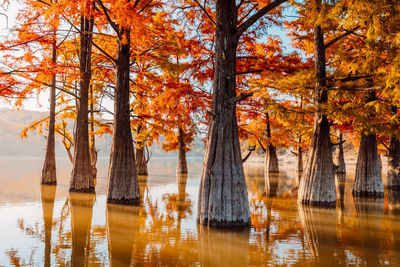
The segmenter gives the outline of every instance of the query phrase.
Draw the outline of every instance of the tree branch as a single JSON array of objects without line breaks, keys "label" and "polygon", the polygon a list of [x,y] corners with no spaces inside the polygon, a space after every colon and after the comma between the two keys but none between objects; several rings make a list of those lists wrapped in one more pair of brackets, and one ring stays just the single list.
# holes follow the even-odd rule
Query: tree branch
[{"label": "tree branch", "polygon": [[346,30],[344,31],[346,32],[341,35],[328,42],[328,43],[324,45],[325,49],[326,49],[335,43],[339,41],[345,37],[351,34],[359,28],[361,26],[357,26],[355,27],[351,30]]},{"label": "tree branch", "polygon": [[240,36],[251,26],[259,19],[270,11],[272,10],[283,3],[287,1],[288,0],[275,0],[266,6],[261,9],[256,13],[249,18],[238,27],[235,35],[235,39],[238,40],[239,40]]},{"label": "tree branch", "polygon": [[253,151],[248,151],[248,152],[244,158],[242,158],[242,163],[244,163],[250,156],[252,152]]},{"label": "tree branch", "polygon": [[196,3],[201,9],[210,20],[215,26],[216,24],[216,23],[212,17],[210,15],[205,8],[206,7],[204,7],[196,0],[194,0]]},{"label": "tree branch", "polygon": [[107,19],[107,20],[111,26],[120,38],[119,28],[117,24],[113,21],[112,20],[109,14],[109,12],[107,8],[105,6],[101,0],[95,0],[100,6],[102,8],[103,12],[105,15]]}]

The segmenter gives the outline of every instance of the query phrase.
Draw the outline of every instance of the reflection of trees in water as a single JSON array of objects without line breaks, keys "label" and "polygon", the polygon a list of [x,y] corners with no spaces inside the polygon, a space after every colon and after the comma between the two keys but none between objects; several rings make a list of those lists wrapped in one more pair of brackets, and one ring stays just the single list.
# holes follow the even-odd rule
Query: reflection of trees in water
[{"label": "reflection of trees in water", "polygon": [[299,205],[299,215],[308,247],[312,258],[312,262],[319,266],[325,266],[344,265],[346,262],[345,258],[346,256],[337,239],[336,226],[336,210],[329,208],[319,208],[302,205]]},{"label": "reflection of trees in water", "polygon": [[200,259],[200,266],[247,266],[248,264],[249,229],[239,230],[235,231],[231,229],[227,231],[199,226],[197,232],[198,238],[198,247]]},{"label": "reflection of trees in water", "polygon": [[399,253],[400,249],[400,222],[399,218],[400,212],[400,191],[388,189],[387,193],[388,199],[389,214],[388,218],[390,221],[391,234],[390,238],[392,242],[391,246],[388,246],[387,250],[387,254],[391,255],[391,263],[399,265],[400,263],[400,257]]},{"label": "reflection of trees in water", "polygon": [[69,192],[69,198],[71,213],[71,221],[72,243],[72,249],[71,262],[72,266],[87,266],[88,264],[90,248],[90,238],[91,226],[93,207],[96,195],[95,194],[83,193]]},{"label": "reflection of trees in water", "polygon": [[132,253],[135,236],[138,231],[139,207],[113,204],[107,204],[107,212],[106,216],[107,220],[107,227],[108,249],[110,266],[129,266],[131,262]]},{"label": "reflection of trees in water", "polygon": [[360,254],[361,258],[367,266],[375,266],[380,265],[380,261],[379,257],[382,252],[380,250],[382,239],[382,223],[384,207],[384,198],[366,198],[354,197],[354,203],[355,207],[357,216],[357,224],[361,241],[361,246],[362,250]]},{"label": "reflection of trees in water", "polygon": [[41,185],[41,193],[42,205],[44,225],[45,237],[45,251],[44,255],[45,257],[45,261],[44,266],[51,266],[51,239],[53,220],[53,213],[54,205],[56,190],[56,186],[52,185]]}]

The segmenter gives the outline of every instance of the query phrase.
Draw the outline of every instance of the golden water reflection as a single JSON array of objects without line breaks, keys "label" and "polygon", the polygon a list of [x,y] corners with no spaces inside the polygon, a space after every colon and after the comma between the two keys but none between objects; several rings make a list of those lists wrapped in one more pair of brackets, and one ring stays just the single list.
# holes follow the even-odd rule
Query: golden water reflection
[{"label": "golden water reflection", "polygon": [[[363,266],[400,265],[400,192],[390,191],[382,199],[354,199],[351,195],[353,174],[351,167],[347,177],[337,176],[336,181],[338,199],[336,208],[315,208],[298,205],[296,200],[297,194],[298,176],[295,172],[295,166],[284,166],[280,174],[264,174],[263,166],[249,166],[245,168],[251,211],[252,228],[232,231],[205,228],[195,223],[197,196],[201,170],[201,160],[189,160],[189,175],[175,175],[175,160],[153,160],[149,168],[150,176],[139,176],[141,204],[135,207],[111,204],[106,204],[105,189],[105,168],[99,168],[97,194],[68,193],[68,175],[61,176],[58,187],[32,185],[34,194],[25,189],[8,193],[9,202],[0,197],[0,216],[7,219],[0,220],[0,266],[42,265],[47,266],[139,266],[165,265],[186,266],[190,265],[211,266],[263,266],[268,265],[325,266],[358,265]],[[31,175],[35,170],[27,170],[26,176],[1,178],[3,185],[17,181],[23,185],[35,180]],[[16,191],[16,185],[8,187]]]}]

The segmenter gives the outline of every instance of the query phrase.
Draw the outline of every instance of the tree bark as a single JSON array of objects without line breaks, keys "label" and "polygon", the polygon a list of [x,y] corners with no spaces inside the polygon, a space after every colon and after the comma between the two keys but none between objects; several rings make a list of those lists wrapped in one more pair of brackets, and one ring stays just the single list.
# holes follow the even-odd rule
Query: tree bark
[{"label": "tree bark", "polygon": [[54,204],[56,191],[56,186],[52,185],[41,185],[41,195],[43,214],[44,226],[45,238],[44,236],[45,242],[44,265],[46,267],[51,267],[51,237],[52,233],[53,215]]},{"label": "tree bark", "polygon": [[384,188],[382,180],[381,168],[379,159],[379,155],[377,151],[377,142],[375,134],[371,134],[367,135],[363,133],[361,137],[359,151],[356,168],[356,172],[354,184],[353,189],[353,196],[383,197],[384,192]]},{"label": "tree bark", "polygon": [[184,138],[184,133],[181,127],[179,127],[179,134],[178,138],[179,142],[179,154],[177,168],[177,174],[184,174],[188,173],[187,163],[186,158],[186,154]]},{"label": "tree bark", "polygon": [[339,133],[338,144],[338,150],[336,156],[336,160],[338,168],[336,169],[336,173],[344,174],[346,173],[346,169],[344,157],[343,141],[343,137],[342,133]]},{"label": "tree bark", "polygon": [[[92,172],[91,159],[89,151],[88,120],[88,103],[89,89],[91,78],[91,55],[92,49],[93,23],[93,16],[89,17],[82,15],[81,18],[80,63],[80,73],[81,71],[79,96],[77,116],[76,132],[74,144],[74,153],[73,166],[69,191],[72,192],[94,192],[94,181]],[[86,8],[93,8],[93,3],[85,3],[92,6],[86,6]]]},{"label": "tree bark", "polygon": [[75,192],[70,192],[69,196],[69,200],[71,212],[71,222],[72,242],[71,265],[74,266],[88,266],[89,251],[90,251],[89,247],[90,233],[92,219],[93,207],[95,200],[96,195],[92,193],[88,194],[79,193]]},{"label": "tree bark", "polygon": [[90,154],[91,170],[93,178],[94,179],[98,178],[97,177],[97,168],[96,166],[97,162],[98,152],[96,149],[96,143],[94,131],[95,131],[94,126],[94,120],[95,122],[94,115],[94,103],[93,86],[90,86],[90,117],[91,115],[90,124],[91,131],[90,144],[90,148],[89,152]]},{"label": "tree bark", "polygon": [[138,178],[137,174],[130,121],[130,104],[129,100],[130,84],[130,31],[123,28],[120,31],[121,38],[118,39],[117,77],[114,102],[114,132],[113,136],[108,175],[108,179],[107,202],[131,205],[137,205],[140,201]]},{"label": "tree bark", "polygon": [[214,227],[246,227],[250,225],[250,214],[248,197],[241,156],[236,115],[236,58],[237,38],[234,34],[237,30],[237,11],[234,0],[217,0],[216,5],[216,32],[215,55],[215,68],[213,86],[212,114],[209,127],[202,175],[199,194],[197,222],[202,225]]},{"label": "tree bark", "polygon": [[270,114],[266,113],[267,122],[266,129],[266,135],[268,142],[268,144],[265,155],[265,171],[269,173],[279,173],[279,167],[278,160],[275,147],[272,145],[270,140],[271,138],[271,133],[269,115]]},{"label": "tree bark", "polygon": [[[327,115],[323,114],[318,114],[315,119],[312,140],[307,159],[307,163],[300,182],[298,197],[300,203],[314,205],[336,205],[336,200],[334,166],[332,156],[332,144],[330,138],[330,127]],[[328,102],[328,92],[325,88],[326,84],[326,68],[325,59],[324,38],[321,26],[317,25],[314,29],[315,49],[315,65],[317,82],[315,87],[317,98],[317,104],[320,105]],[[317,9],[321,4],[320,0],[317,0]]]},{"label": "tree bark", "polygon": [[[400,142],[398,138],[398,137],[394,136],[394,135],[390,137],[389,149],[388,162],[388,172],[387,185],[388,189],[400,189]],[[392,115],[398,114],[397,113],[397,107],[393,106],[392,107]],[[393,129],[394,131],[398,126],[399,125],[395,125],[394,124]]]},{"label": "tree bark", "polygon": [[[55,149],[55,117],[56,95],[56,74],[53,74],[52,80],[52,84],[50,90],[50,109],[47,142],[45,158],[42,170],[42,176],[41,183],[44,185],[57,185],[56,172]],[[56,43],[54,43],[52,50],[52,61],[55,65],[57,61],[57,56]]]}]

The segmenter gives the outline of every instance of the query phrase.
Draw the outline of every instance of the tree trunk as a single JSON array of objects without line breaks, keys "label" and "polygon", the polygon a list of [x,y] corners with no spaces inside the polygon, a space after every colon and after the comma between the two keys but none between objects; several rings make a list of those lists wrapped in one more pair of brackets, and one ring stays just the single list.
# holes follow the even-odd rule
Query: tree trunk
[{"label": "tree trunk", "polygon": [[52,233],[53,215],[54,204],[56,191],[56,186],[52,185],[41,185],[41,196],[43,213],[44,227],[45,236],[44,239],[45,244],[44,263],[45,267],[51,267],[51,237]]},{"label": "tree trunk", "polygon": [[384,188],[382,180],[382,176],[380,166],[379,155],[377,151],[377,142],[375,134],[371,134],[367,135],[363,133],[361,137],[359,151],[356,168],[356,172],[354,184],[353,189],[353,196],[369,196],[376,197],[383,196],[384,192]]},{"label": "tree trunk", "polygon": [[117,77],[114,104],[114,131],[110,159],[110,164],[108,174],[108,181],[107,202],[111,203],[115,203],[133,205],[139,204],[139,187],[135,161],[132,135],[130,121],[130,104],[129,100],[130,84],[130,30],[122,29],[120,34],[123,40],[118,40]]},{"label": "tree trunk", "polygon": [[90,251],[89,245],[93,208],[94,203],[95,201],[96,195],[92,193],[88,194],[78,193],[74,192],[70,192],[69,196],[69,200],[71,212],[71,221],[72,243],[71,266],[88,266],[89,251]]},{"label": "tree trunk", "polygon": [[[136,148],[136,164],[137,174],[140,175],[148,175],[147,160],[146,161],[145,150],[146,146],[145,141],[140,140],[136,140],[137,143]],[[139,125],[137,129],[137,135],[139,135],[142,129],[142,125]]]},{"label": "tree trunk", "polygon": [[[45,158],[42,170],[42,179],[40,183],[48,185],[57,185],[56,174],[55,147],[55,117],[56,95],[56,74],[54,74],[52,78],[52,83],[50,93],[50,108],[49,121],[47,142]],[[57,57],[56,45],[54,42],[52,50],[52,62],[56,65]]]},{"label": "tree trunk", "polygon": [[214,71],[213,89],[212,114],[210,122],[199,194],[197,222],[202,225],[217,227],[244,227],[250,225],[250,214],[248,197],[241,156],[236,115],[236,55],[237,41],[234,35],[236,31],[237,15],[235,1],[229,0],[217,0],[216,5],[216,19],[215,72]]},{"label": "tree trunk", "polygon": [[[400,143],[399,138],[393,135],[390,139],[389,149],[388,162],[388,170],[387,187],[390,189],[400,189]],[[392,107],[392,115],[398,114],[397,113],[397,107],[393,106]],[[395,125],[393,126],[394,130],[399,126]]]},{"label": "tree trunk", "polygon": [[90,154],[91,170],[93,178],[94,179],[98,178],[97,177],[97,169],[96,165],[97,163],[98,151],[96,150],[95,137],[94,130],[95,132],[94,125],[94,120],[95,122],[94,115],[94,105],[93,86],[90,86],[90,114],[91,118],[90,123],[91,130],[90,145]]},{"label": "tree trunk", "polygon": [[94,181],[92,173],[91,160],[89,150],[88,121],[88,103],[89,89],[91,78],[91,59],[93,28],[93,17],[88,18],[88,17],[81,15],[80,68],[81,75],[80,79],[79,104],[77,114],[76,134],[74,144],[74,155],[70,186],[70,192],[94,192]]},{"label": "tree trunk", "polygon": [[300,145],[301,141],[301,138],[299,138],[299,146],[297,147],[297,151],[296,158],[297,156],[296,172],[299,173],[303,172],[303,153],[302,149]]},{"label": "tree trunk", "polygon": [[133,247],[135,240],[135,236],[139,229],[138,221],[139,219],[139,207],[135,207],[123,205],[107,204],[107,210],[106,214],[107,222],[107,234],[109,257],[109,265],[113,267],[118,266],[132,266],[132,259]]},{"label": "tree trunk", "polygon": [[266,129],[266,135],[268,142],[268,143],[265,155],[265,171],[271,173],[279,173],[279,169],[278,160],[275,147],[272,145],[270,140],[271,138],[271,133],[269,115],[270,114],[266,113],[267,122]]},{"label": "tree trunk", "polygon": [[345,174],[346,172],[345,162],[344,158],[343,141],[343,137],[342,133],[339,133],[338,144],[338,150],[336,156],[336,160],[338,168],[336,169],[336,173]]},{"label": "tree trunk", "polygon": [[179,142],[179,154],[177,168],[177,174],[184,174],[188,173],[186,157],[186,152],[185,148],[184,135],[183,131],[181,127],[179,127],[179,134],[178,138]]},{"label": "tree trunk", "polygon": [[[325,114],[318,114],[315,119],[314,128],[311,145],[308,154],[306,166],[301,179],[299,188],[298,197],[300,203],[313,205],[336,205],[336,199],[334,167],[332,156],[332,144],[330,138],[330,128],[328,119]],[[326,75],[325,52],[323,31],[318,24],[314,29],[315,49],[315,65],[317,82],[315,86],[316,90],[317,105],[328,103],[328,94],[327,90],[323,89],[326,85]],[[321,2],[317,0],[317,8],[320,8]]]}]

